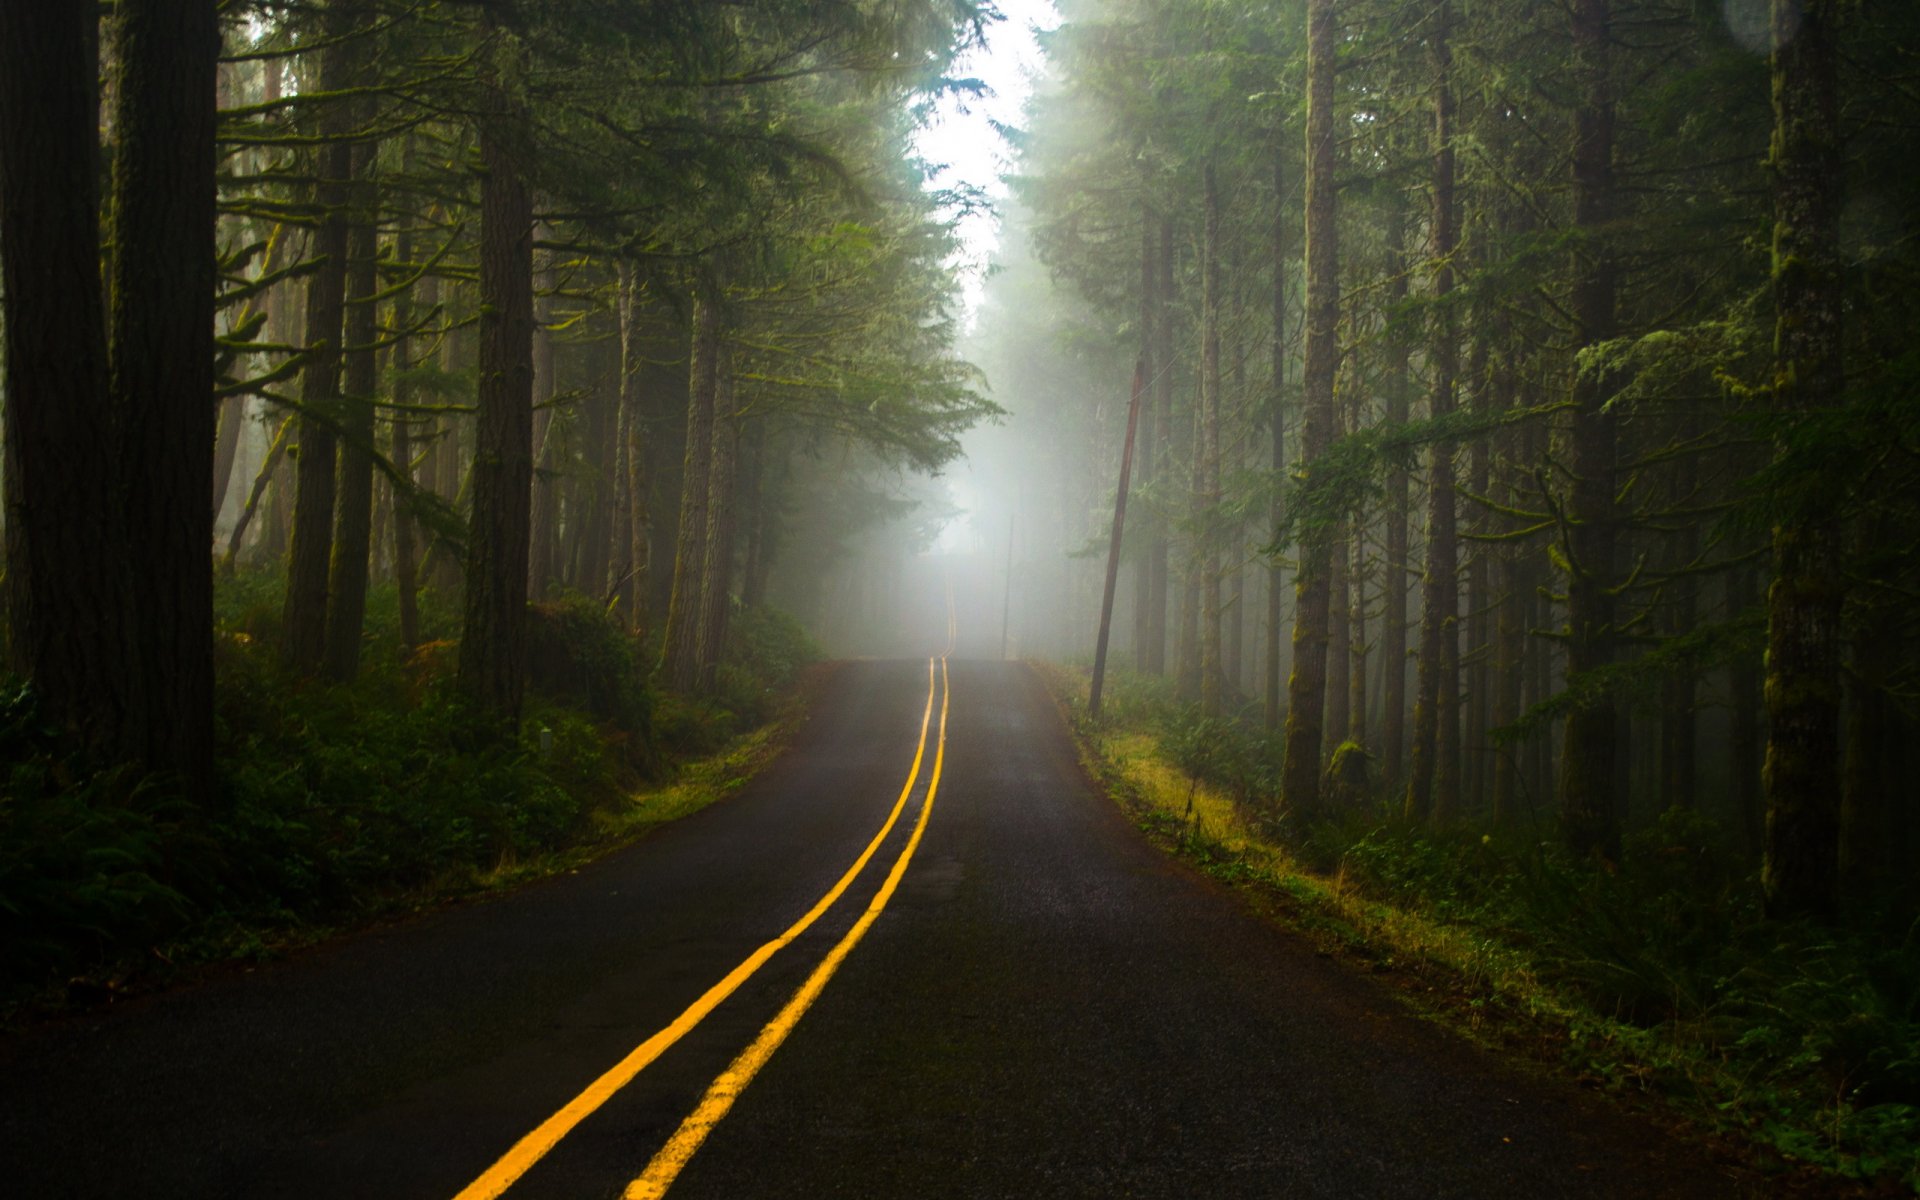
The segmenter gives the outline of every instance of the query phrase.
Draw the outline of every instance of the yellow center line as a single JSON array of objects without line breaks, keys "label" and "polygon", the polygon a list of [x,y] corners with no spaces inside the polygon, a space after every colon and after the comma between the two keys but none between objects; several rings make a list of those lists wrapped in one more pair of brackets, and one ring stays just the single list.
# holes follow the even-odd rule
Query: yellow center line
[{"label": "yellow center line", "polygon": [[[929,659],[929,690],[910,774],[883,826],[840,880],[804,915],[778,937],[766,943],[699,998],[667,1026],[649,1038],[521,1140],[457,1196],[454,1200],[495,1200],[581,1122],[714,1010],[778,951],[809,929],[841,896],[869,862],[897,822],[916,783],[921,768],[931,720],[936,683],[934,660]],[[945,707],[943,701],[941,729],[944,738]],[[939,771],[937,750],[934,779]]]},{"label": "yellow center line", "polygon": [[625,1200],[656,1200],[664,1194],[736,1100],[793,1029],[889,902],[918,846],[928,822],[942,774],[950,693],[945,657],[940,658],[942,691],[940,728],[929,788],[909,841],[863,916],[831,951],[758,1037],[709,1087],[698,1106],[625,1191]]}]

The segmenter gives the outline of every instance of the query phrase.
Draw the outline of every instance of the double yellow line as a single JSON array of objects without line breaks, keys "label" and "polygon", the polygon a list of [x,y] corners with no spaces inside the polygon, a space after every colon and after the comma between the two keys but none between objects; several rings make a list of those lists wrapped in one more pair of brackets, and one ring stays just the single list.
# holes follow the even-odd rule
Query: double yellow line
[{"label": "double yellow line", "polygon": [[912,834],[868,908],[749,1047],[709,1086],[699,1105],[624,1192],[629,1198],[662,1196],[756,1073],[772,1056],[891,899],[924,834],[942,774],[950,694],[945,655],[929,660],[929,691],[910,773],[883,825],[842,877],[797,921],[777,937],[761,946],[664,1028],[654,1034],[527,1135],[457,1196],[455,1200],[495,1200],[583,1121],[702,1020],[780,950],[810,928],[848,889],[891,833],[912,794],[923,764],[936,690],[940,695],[940,718],[929,787]]}]

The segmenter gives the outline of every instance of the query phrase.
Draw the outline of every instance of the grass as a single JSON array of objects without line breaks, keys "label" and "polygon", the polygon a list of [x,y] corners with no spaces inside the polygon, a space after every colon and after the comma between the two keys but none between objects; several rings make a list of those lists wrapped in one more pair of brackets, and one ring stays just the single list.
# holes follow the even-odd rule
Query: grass
[{"label": "grass", "polygon": [[1608,872],[1570,861],[1551,846],[1462,829],[1438,832],[1405,828],[1381,799],[1360,800],[1334,818],[1301,830],[1275,818],[1268,779],[1272,764],[1259,735],[1223,721],[1203,727],[1150,681],[1138,688],[1122,677],[1103,722],[1085,718],[1083,673],[1041,666],[1075,728],[1087,769],[1152,839],[1243,894],[1254,906],[1385,981],[1418,1010],[1481,1042],[1637,1103],[1648,1103],[1720,1141],[1785,1185],[1870,1187],[1878,1194],[1920,1192],[1920,963],[1909,932],[1839,931],[1763,920],[1753,879],[1697,814],[1675,811],[1632,835],[1619,870]]},{"label": "grass", "polygon": [[802,712],[809,689],[799,684],[814,651],[799,628],[776,614],[747,612],[715,694],[696,699],[655,693],[645,683],[652,652],[579,598],[535,610],[529,694],[518,736],[502,737],[466,707],[452,684],[454,614],[429,592],[422,647],[402,650],[391,588],[372,595],[363,670],[351,685],[326,685],[291,674],[277,655],[278,581],[244,577],[221,587],[216,645],[217,793],[206,803],[189,804],[162,780],[89,766],[41,721],[29,688],[0,687],[0,915],[0,1017],[16,1022],[164,986],[207,964],[268,957],[376,922],[570,869],[734,792],[776,753]]}]

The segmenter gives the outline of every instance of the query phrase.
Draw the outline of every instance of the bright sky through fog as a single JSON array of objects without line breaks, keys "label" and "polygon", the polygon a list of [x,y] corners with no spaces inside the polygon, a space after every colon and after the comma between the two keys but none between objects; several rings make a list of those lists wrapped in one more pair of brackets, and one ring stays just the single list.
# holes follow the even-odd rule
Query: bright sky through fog
[{"label": "bright sky through fog", "polygon": [[[1001,175],[1012,168],[1012,150],[994,129],[993,122],[1013,127],[1023,123],[1023,106],[1031,90],[1031,75],[1040,69],[1041,55],[1033,29],[1052,29],[1060,22],[1051,0],[998,0],[997,6],[1006,19],[988,26],[985,45],[964,56],[952,71],[956,78],[978,78],[989,90],[984,96],[943,98],[931,119],[915,138],[915,149],[928,163],[941,168],[933,183],[941,187],[965,186],[981,190],[996,205],[1009,194]],[[987,264],[997,241],[997,218],[984,211],[963,217],[959,227],[964,264],[963,299],[968,321],[978,308]]]}]

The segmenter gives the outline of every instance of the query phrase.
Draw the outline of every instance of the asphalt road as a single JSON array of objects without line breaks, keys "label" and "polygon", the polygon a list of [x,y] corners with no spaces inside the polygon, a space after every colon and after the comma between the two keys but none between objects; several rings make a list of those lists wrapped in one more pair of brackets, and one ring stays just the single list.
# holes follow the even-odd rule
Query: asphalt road
[{"label": "asphalt road", "polygon": [[[839,668],[792,748],[743,792],[575,874],[338,942],[283,963],[134,1003],[101,1018],[55,1024],[0,1043],[0,1194],[22,1197],[455,1197],[644,1042],[679,1022],[685,1034],[514,1171],[508,1197],[618,1197],[670,1141],[724,1071],[773,1024],[786,1035],[670,1182],[673,1197],[1721,1196],[1750,1190],[1694,1148],[1576,1088],[1528,1076],[1410,1016],[1376,984],[1251,916],[1231,895],[1150,847],[1082,777],[1067,733],[1037,679],[1019,664],[953,661],[944,753],[926,661],[856,662]],[[863,853],[901,797],[927,717],[922,765],[891,829],[841,898],[696,1021],[689,1006],[816,905]],[[831,955],[839,965],[796,1021],[780,1015]]]}]

